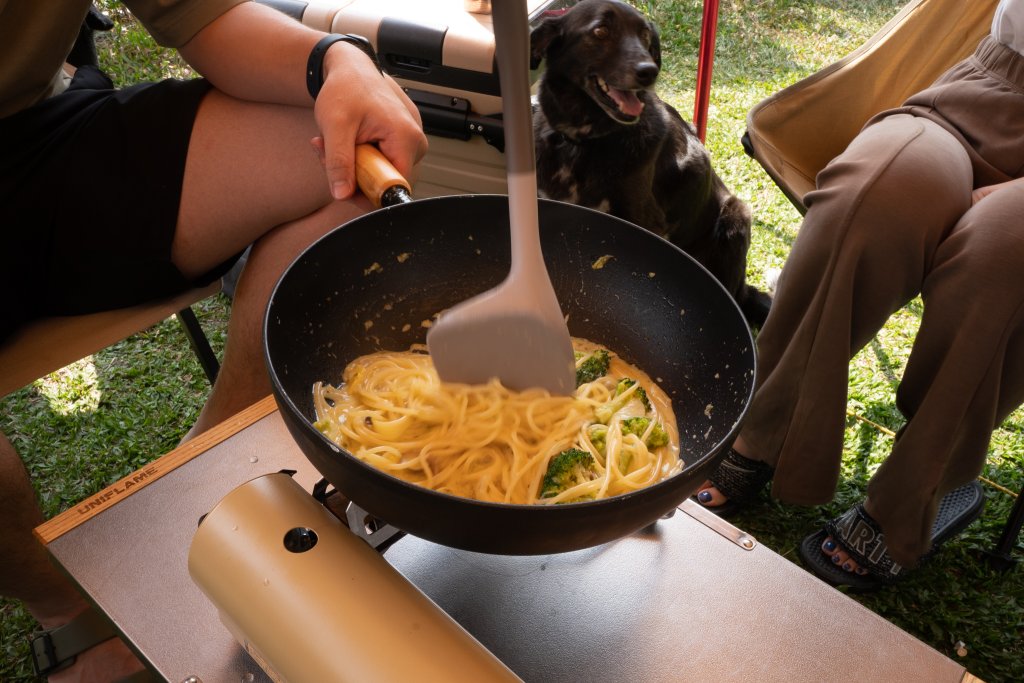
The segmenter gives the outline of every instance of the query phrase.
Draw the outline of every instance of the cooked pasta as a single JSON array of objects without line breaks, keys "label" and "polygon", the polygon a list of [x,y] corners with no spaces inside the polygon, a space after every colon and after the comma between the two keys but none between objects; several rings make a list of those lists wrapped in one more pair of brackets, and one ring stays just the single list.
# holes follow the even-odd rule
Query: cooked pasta
[{"label": "cooked pasta", "polygon": [[[318,430],[352,455],[398,478],[441,492],[485,501],[521,504],[549,504],[598,499],[640,489],[681,470],[676,426],[668,397],[642,373],[599,346],[578,339],[573,341],[576,349],[578,386],[573,396],[553,396],[541,389],[512,392],[495,380],[482,386],[442,383],[423,347],[401,352],[379,352],[357,358],[346,367],[340,386],[318,383],[313,388]],[[590,371],[603,358],[603,375]]]}]

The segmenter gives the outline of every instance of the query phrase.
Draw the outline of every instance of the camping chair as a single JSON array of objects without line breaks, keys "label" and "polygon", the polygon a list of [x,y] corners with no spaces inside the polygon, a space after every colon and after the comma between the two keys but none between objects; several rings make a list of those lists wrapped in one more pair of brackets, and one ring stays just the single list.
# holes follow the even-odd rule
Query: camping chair
[{"label": "camping chair", "polygon": [[[925,88],[952,65],[972,53],[978,42],[989,32],[997,0],[912,0],[868,41],[841,60],[761,101],[750,110],[742,146],[765,170],[802,215],[807,211],[802,199],[814,188],[816,175],[832,159],[840,154],[873,114],[900,105],[908,96]],[[995,565],[1005,569],[1012,565],[1011,551],[1024,523],[1024,492],[1022,488],[996,547],[989,555]]]},{"label": "camping chair", "polygon": [[743,143],[747,153],[763,166],[773,180],[802,214],[806,211],[802,198],[813,188],[817,173],[832,159],[839,155],[872,116],[886,109],[899,106],[909,96],[925,88],[952,65],[972,53],[977,44],[989,31],[997,0],[913,0],[864,44],[839,61],[765,99],[749,110]]},{"label": "camping chair", "polygon": [[18,330],[13,337],[0,344],[0,398],[38,379],[176,314],[210,382],[214,381],[219,368],[217,359],[192,310],[191,305],[218,292],[221,284],[216,282],[206,287],[190,290],[175,297],[138,306],[85,315],[53,317],[36,320]]}]

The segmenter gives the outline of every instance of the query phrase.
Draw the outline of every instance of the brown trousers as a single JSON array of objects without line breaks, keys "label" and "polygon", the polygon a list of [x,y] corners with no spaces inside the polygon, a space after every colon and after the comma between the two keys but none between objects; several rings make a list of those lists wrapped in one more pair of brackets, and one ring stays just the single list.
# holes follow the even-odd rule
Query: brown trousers
[{"label": "brown trousers", "polygon": [[884,531],[892,558],[911,567],[928,548],[938,500],[948,491],[979,476],[992,432],[1024,399],[1024,187],[1010,187],[971,205],[971,189],[1024,175],[1024,58],[987,37],[974,53],[900,108],[875,117],[849,146],[817,176],[817,189],[806,196],[808,211],[781,276],[771,313],[757,341],[759,367],[756,392],[741,433],[753,456],[776,466],[772,494],[785,502],[814,505],[831,500],[838,480],[846,416],[849,363],[896,311],[920,293],[925,304],[921,324],[895,398],[906,421],[890,454],[869,482],[869,507]]}]

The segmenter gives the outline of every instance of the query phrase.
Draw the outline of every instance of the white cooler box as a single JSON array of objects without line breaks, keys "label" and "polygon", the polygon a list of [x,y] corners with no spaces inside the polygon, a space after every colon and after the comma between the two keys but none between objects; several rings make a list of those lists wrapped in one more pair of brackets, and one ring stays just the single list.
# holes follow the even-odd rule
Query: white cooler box
[{"label": "white cooler box", "polygon": [[[500,88],[494,60],[494,42],[488,0],[260,0],[309,26],[328,32],[357,34],[368,38],[377,50],[382,66],[406,91],[419,108],[431,148],[420,165],[412,190],[415,198],[455,194],[505,194],[507,190],[502,131]],[[544,14],[574,4],[574,0],[526,0],[531,24],[536,24]]]}]

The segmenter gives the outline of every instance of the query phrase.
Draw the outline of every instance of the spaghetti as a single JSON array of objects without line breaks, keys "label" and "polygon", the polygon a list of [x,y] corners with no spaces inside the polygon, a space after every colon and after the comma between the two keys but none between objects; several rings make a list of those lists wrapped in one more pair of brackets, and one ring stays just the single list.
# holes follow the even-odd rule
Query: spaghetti
[{"label": "spaghetti", "polygon": [[391,475],[437,491],[484,501],[521,504],[550,504],[599,499],[643,488],[680,471],[678,434],[668,397],[645,375],[602,347],[575,339],[578,388],[573,396],[553,396],[540,388],[514,393],[495,380],[480,386],[442,383],[422,347],[402,352],[379,352],[357,358],[346,367],[341,386],[318,383],[313,388],[318,430],[352,455]]}]

